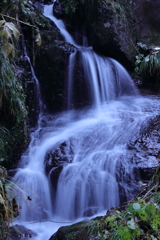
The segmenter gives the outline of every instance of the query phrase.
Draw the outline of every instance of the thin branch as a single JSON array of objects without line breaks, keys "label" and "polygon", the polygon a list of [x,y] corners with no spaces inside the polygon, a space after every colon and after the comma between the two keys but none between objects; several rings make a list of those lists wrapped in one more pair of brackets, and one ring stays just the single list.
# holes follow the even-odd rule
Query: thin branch
[{"label": "thin branch", "polygon": [[144,200],[152,191],[154,189],[157,187],[158,187],[158,183],[152,187],[143,197]]},{"label": "thin branch", "polygon": [[37,26],[25,23],[25,22],[18,20],[14,18],[1,13],[0,14],[0,15],[3,17],[1,18],[6,17],[19,22],[26,25],[31,27],[38,28]]}]

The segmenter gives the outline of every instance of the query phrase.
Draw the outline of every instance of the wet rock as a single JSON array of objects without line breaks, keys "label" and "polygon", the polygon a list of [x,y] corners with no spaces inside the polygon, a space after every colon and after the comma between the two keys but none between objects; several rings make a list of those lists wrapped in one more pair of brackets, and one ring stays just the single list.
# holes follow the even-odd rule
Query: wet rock
[{"label": "wet rock", "polygon": [[54,5],[54,12],[53,10],[54,15],[58,18],[62,18],[61,19],[64,17],[64,13],[62,5],[60,1],[56,1]]},{"label": "wet rock", "polygon": [[91,207],[87,209],[86,209],[83,214],[83,217],[89,217],[93,216],[98,213],[99,208],[95,207]]},{"label": "wet rock", "polygon": [[36,74],[40,82],[43,101],[48,111],[52,113],[56,111],[59,111],[65,108],[66,100],[67,89],[66,82],[66,72],[68,64],[68,60],[70,52],[72,52],[74,48],[71,44],[64,42],[60,40],[55,40],[55,37],[54,32],[50,32],[46,31],[47,37],[47,42],[43,44],[40,51],[37,52],[36,57],[36,64],[35,68]]},{"label": "wet rock", "polygon": [[[81,222],[74,224],[73,225],[59,228],[57,232],[51,236],[52,237],[48,240],[65,240],[69,239],[80,240],[98,240],[98,236],[97,238],[98,233],[93,234],[91,233],[90,235],[90,230],[94,225],[94,220],[93,220],[89,222]],[[99,220],[103,217],[101,217],[95,218],[95,222],[98,218]]]},{"label": "wet rock", "polygon": [[132,45],[131,38],[134,43],[135,36],[132,33],[132,25],[134,20],[132,19],[130,4],[124,1],[120,3],[115,1],[115,5],[106,1],[100,1],[98,5],[99,10],[97,13],[97,21],[94,20],[93,33],[94,38],[93,45],[94,49],[106,55],[116,59],[120,62],[127,67],[129,66],[129,61],[133,61],[132,59],[135,54],[135,50]]},{"label": "wet rock", "polygon": [[24,88],[26,96],[26,102],[28,113],[29,119],[29,123],[30,127],[35,127],[37,123],[39,111],[38,105],[38,101],[37,97],[35,81],[34,81],[30,66],[28,61],[27,58],[22,55],[21,55],[18,60],[17,62],[19,66],[18,65],[17,72],[17,76],[24,81]]},{"label": "wet rock", "polygon": [[141,133],[139,137],[135,140],[129,143],[128,148],[130,150],[132,158],[133,158],[139,172],[139,176],[141,180],[145,182],[149,181],[154,172],[156,167],[159,166],[160,162],[160,157],[159,159],[160,153],[160,144],[159,140],[160,132],[160,116],[158,115],[149,121],[141,131]]},{"label": "wet rock", "polygon": [[65,165],[65,163],[71,163],[73,160],[74,155],[73,150],[73,146],[71,140],[64,142],[61,144],[55,149],[48,152],[45,157],[45,170],[50,179],[50,181],[54,190],[56,190],[57,185],[59,176],[63,168],[63,165]]},{"label": "wet rock", "polygon": [[12,226],[10,229],[10,235],[9,240],[18,240],[16,239],[23,240],[27,240],[37,235],[35,232],[21,225],[15,224],[17,225]]},{"label": "wet rock", "polygon": [[59,166],[64,164],[65,162],[67,163],[71,163],[73,160],[74,155],[73,152],[73,146],[71,141],[69,140],[62,143],[55,149],[48,152],[45,157],[46,172],[49,173],[53,167],[54,168],[59,167]]},{"label": "wet rock", "polygon": [[37,1],[36,0],[33,4],[34,7],[38,10],[43,13],[44,8],[42,3]]}]

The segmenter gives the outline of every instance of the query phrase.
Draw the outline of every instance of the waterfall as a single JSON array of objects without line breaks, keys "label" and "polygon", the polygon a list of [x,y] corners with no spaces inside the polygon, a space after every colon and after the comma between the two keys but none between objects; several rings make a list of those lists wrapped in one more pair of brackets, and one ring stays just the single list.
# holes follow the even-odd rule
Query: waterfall
[{"label": "waterfall", "polygon": [[[127,157],[128,151],[127,145],[132,138],[140,132],[141,126],[159,111],[157,101],[141,97],[131,78],[125,69],[115,60],[97,55],[91,47],[87,47],[87,41],[84,39],[84,46],[77,45],[65,28],[64,23],[52,16],[52,5],[49,6],[45,6],[44,15],[54,21],[66,41],[76,46],[77,50],[70,54],[68,65],[68,88],[67,107],[66,111],[56,115],[41,115],[37,129],[31,134],[31,141],[28,150],[23,155],[19,167],[13,179],[23,191],[27,192],[32,201],[23,200],[23,195],[19,200],[22,207],[22,211],[20,215],[20,219],[26,221],[40,221],[50,219],[57,221],[73,221],[103,212],[121,203],[121,190],[126,200],[132,198],[137,187],[135,182],[134,169],[136,166],[135,161],[129,162]],[[90,106],[78,110],[74,108],[73,85],[77,83],[74,68],[76,60],[77,52],[80,54],[81,63],[90,102]],[[53,158],[59,158],[59,165],[51,167],[47,176],[46,172],[46,165],[52,163]],[[56,183],[51,180],[59,166],[62,168],[59,171],[59,176]]]},{"label": "waterfall", "polygon": [[67,103],[67,107],[68,109],[72,109],[72,102],[73,102],[72,98],[73,86],[74,70],[74,64],[76,60],[76,52],[74,52],[70,54],[69,58],[69,62],[68,77],[68,92],[67,97],[68,95]]}]

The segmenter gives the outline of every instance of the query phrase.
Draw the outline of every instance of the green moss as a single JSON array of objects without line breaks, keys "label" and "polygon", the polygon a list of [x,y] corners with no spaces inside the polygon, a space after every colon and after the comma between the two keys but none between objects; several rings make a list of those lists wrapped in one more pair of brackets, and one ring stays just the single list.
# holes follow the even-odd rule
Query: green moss
[{"label": "green moss", "polygon": [[55,239],[60,240],[82,240],[99,239],[93,237],[97,237],[98,233],[103,230],[103,225],[101,221],[104,218],[100,217],[99,217],[95,219],[87,222],[81,222],[71,225],[72,226],[61,227],[58,231],[56,235],[57,238]]},{"label": "green moss", "polygon": [[140,42],[138,43],[137,44],[137,49],[139,53],[136,57],[135,66],[135,72],[138,77],[142,78],[144,86],[149,87],[154,90],[159,91],[160,89],[160,51],[159,47],[149,47],[145,44]]}]

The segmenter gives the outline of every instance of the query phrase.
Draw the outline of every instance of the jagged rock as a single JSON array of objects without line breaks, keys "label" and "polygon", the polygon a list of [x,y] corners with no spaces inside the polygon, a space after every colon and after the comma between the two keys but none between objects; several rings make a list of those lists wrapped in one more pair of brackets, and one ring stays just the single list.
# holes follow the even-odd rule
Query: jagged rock
[{"label": "jagged rock", "polygon": [[23,240],[27,240],[37,235],[35,232],[21,225],[15,224],[17,225],[12,226],[10,229],[10,235],[9,240],[18,240],[16,239]]}]

